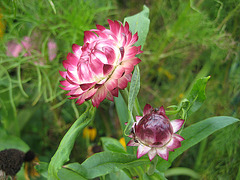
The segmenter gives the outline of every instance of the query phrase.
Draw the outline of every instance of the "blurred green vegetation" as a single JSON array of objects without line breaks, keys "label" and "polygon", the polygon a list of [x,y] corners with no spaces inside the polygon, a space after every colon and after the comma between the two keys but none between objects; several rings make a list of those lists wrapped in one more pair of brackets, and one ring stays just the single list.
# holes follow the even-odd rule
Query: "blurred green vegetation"
[{"label": "blurred green vegetation", "polygon": [[[149,7],[151,24],[140,65],[141,77],[141,90],[138,96],[142,109],[147,102],[156,107],[163,105],[165,107],[180,103],[189,90],[193,82],[200,77],[211,76],[206,89],[207,98],[203,106],[187,120],[187,126],[211,116],[224,115],[240,117],[240,43],[240,0],[234,0],[223,1],[217,0],[121,0],[74,0],[70,1],[62,0],[55,1],[49,0],[16,0],[12,1],[2,0],[0,4],[1,22],[4,26],[0,26],[4,31],[0,43],[0,126],[5,129],[2,134],[19,137],[34,151],[38,154],[41,161],[48,162],[56,150],[62,138],[71,125],[85,109],[88,103],[81,106],[76,106],[73,100],[68,100],[65,92],[59,88],[61,77],[58,71],[63,70],[62,61],[66,59],[67,53],[71,51],[73,42],[82,46],[84,31],[95,28],[95,24],[107,25],[107,18],[123,21],[125,17],[141,11],[144,4]],[[217,132],[199,144],[190,149],[174,162],[173,167],[188,167],[201,174],[202,179],[235,179],[239,172],[240,160],[240,127],[239,123]],[[81,162],[93,153],[94,147],[100,147],[100,138],[106,136],[118,139],[122,137],[121,129],[116,114],[114,103],[105,100],[98,109],[95,121],[91,126],[97,128],[97,137],[94,141],[84,138],[81,134],[76,142],[71,155],[71,161]],[[23,56],[24,52],[18,57],[10,57],[6,55],[8,41],[15,41],[20,43],[25,36],[35,37],[36,50],[29,56]],[[51,38],[57,43],[57,57],[51,62],[48,58],[48,49],[47,44]],[[170,177],[170,179],[187,179],[186,176]],[[47,59],[43,65],[37,64],[42,59]]]}]

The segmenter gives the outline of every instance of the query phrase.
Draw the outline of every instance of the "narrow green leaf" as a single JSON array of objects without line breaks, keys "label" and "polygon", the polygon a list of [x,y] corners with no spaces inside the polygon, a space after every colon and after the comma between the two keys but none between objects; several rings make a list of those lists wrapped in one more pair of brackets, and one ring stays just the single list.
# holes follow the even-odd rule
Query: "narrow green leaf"
[{"label": "narrow green leaf", "polygon": [[134,33],[138,32],[139,39],[138,40],[135,44],[137,46],[141,45],[141,47],[142,49],[144,44],[146,40],[146,39],[149,29],[150,21],[148,17],[149,15],[149,11],[148,7],[144,5],[143,8],[143,10],[139,13],[129,17],[127,17],[124,19],[124,23],[127,22],[129,23],[130,29],[132,33]]},{"label": "narrow green leaf", "polygon": [[[47,73],[43,70],[42,72],[44,77],[46,81],[46,96],[45,101],[48,101],[50,99],[54,99],[52,98],[53,96],[53,91],[50,79],[49,78]],[[49,97],[47,97],[47,90],[48,88]]]},{"label": "narrow green leaf", "polygon": [[[128,122],[128,116],[129,112],[126,104],[121,94],[120,92],[118,97],[114,97],[114,100],[118,116],[123,133],[124,131],[124,130],[126,127],[125,123]],[[132,153],[133,152],[133,148],[128,146],[127,147],[127,151],[128,153]],[[130,138],[126,136],[124,136],[126,144],[128,141],[129,143]]]},{"label": "narrow green leaf", "polygon": [[239,180],[240,178],[240,165],[238,171],[236,178],[236,180]]},{"label": "narrow green leaf", "polygon": [[55,15],[56,13],[56,9],[54,4],[52,0],[48,0],[48,1],[54,12]]},{"label": "narrow green leaf", "polygon": [[149,164],[149,159],[145,158],[139,159],[137,159],[135,155],[126,154],[114,152],[105,152],[97,153],[93,155],[83,162],[82,164],[76,163],[69,164],[65,166],[65,167],[77,172],[78,173],[82,176],[88,179],[92,179],[101,176],[114,172],[116,172],[122,169],[126,168],[130,168],[144,165]]},{"label": "narrow green leaf", "polygon": [[129,94],[128,99],[128,108],[130,112],[132,112],[135,101],[136,98],[140,89],[140,71],[138,66],[138,64],[135,68],[131,81]]},{"label": "narrow green leaf", "polygon": [[128,112],[128,122],[124,130],[124,134],[125,136],[129,136],[131,130],[134,122],[134,119],[131,111],[129,109]]},{"label": "narrow green leaf", "polygon": [[205,94],[205,90],[206,86],[207,83],[210,78],[210,76],[202,78],[201,78],[196,81],[193,86],[190,92],[187,96],[186,98],[188,102],[187,103],[186,107],[183,107],[183,110],[186,111],[187,115],[188,116],[189,116],[200,108],[206,98]]},{"label": "narrow green leaf", "polygon": [[188,176],[195,179],[200,179],[200,175],[191,169],[182,167],[175,167],[177,168],[172,168],[166,171],[165,174],[166,177],[175,176],[183,175]]},{"label": "narrow green leaf", "polygon": [[38,66],[35,66],[37,70],[38,80],[38,93],[42,92],[41,91],[42,83],[42,77],[41,72]]},{"label": "narrow green leaf", "polygon": [[171,162],[185,151],[191,147],[198,143],[204,139],[218,130],[219,130],[225,127],[234,123],[239,122],[239,120],[233,117],[223,116],[219,116],[215,117],[212,117],[199,122],[192,125],[184,129],[181,134],[181,135],[186,139],[180,143],[183,145],[179,148],[174,151],[176,152],[170,152],[169,155],[169,159],[170,160],[166,161],[160,158],[157,166],[157,169],[163,172],[171,165]]},{"label": "narrow green leaf", "polygon": [[27,98],[29,97],[24,90],[22,85],[21,74],[21,65],[19,64],[17,68],[17,72],[18,82],[19,88],[21,92],[23,95],[24,96]]},{"label": "narrow green leaf", "polygon": [[103,147],[104,151],[109,151],[122,153],[126,153],[125,149],[124,148],[119,141],[113,138],[109,137],[102,137],[101,140]]},{"label": "narrow green leaf", "polygon": [[81,130],[89,124],[93,119],[95,114],[96,108],[91,107],[82,114],[75,122],[63,138],[56,152],[52,158],[49,164],[48,171],[48,175],[49,179],[54,180],[55,180],[59,179],[57,175],[58,171],[64,164],[66,162],[69,160],[69,157],[74,144],[76,138]]},{"label": "narrow green leaf", "polygon": [[120,92],[118,96],[119,97],[114,97],[114,100],[116,108],[120,123],[122,130],[124,130],[126,125],[125,124],[128,120],[128,109],[126,104]]}]

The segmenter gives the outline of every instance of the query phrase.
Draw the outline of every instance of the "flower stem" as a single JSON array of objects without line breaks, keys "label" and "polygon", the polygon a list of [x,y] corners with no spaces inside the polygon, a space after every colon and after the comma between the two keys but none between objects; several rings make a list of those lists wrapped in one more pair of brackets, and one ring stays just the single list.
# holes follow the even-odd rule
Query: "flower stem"
[{"label": "flower stem", "polygon": [[158,162],[158,156],[155,156],[153,160],[152,160],[149,168],[147,174],[150,175],[154,174],[154,172],[156,168],[156,166]]}]

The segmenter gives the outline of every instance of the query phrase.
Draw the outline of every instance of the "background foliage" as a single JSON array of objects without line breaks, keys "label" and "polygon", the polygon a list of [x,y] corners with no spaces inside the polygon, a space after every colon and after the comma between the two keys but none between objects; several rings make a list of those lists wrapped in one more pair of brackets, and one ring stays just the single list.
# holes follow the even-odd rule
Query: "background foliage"
[{"label": "background foliage", "polygon": [[[0,61],[0,123],[1,127],[0,150],[4,149],[3,140],[7,137],[12,139],[12,143],[22,141],[18,146],[25,150],[30,148],[37,153],[41,161],[48,162],[55,152],[62,138],[71,125],[88,107],[88,102],[81,106],[76,106],[73,101],[67,99],[64,92],[59,88],[59,82],[61,78],[58,71],[63,69],[61,62],[65,59],[73,43],[81,45],[83,41],[83,31],[95,28],[95,24],[107,25],[107,18],[123,21],[125,17],[141,11],[144,4],[150,8],[150,27],[139,67],[141,75],[141,87],[139,96],[139,102],[142,108],[148,102],[154,107],[163,105],[166,107],[180,102],[189,92],[194,81],[201,77],[211,76],[206,88],[206,99],[203,106],[189,117],[185,127],[201,120],[216,115],[240,117],[240,72],[239,49],[240,30],[239,21],[240,1],[236,0],[221,1],[217,0],[203,0],[199,1],[189,0],[153,0],[149,1],[121,0],[100,0],[96,1],[90,0],[55,1],[47,0],[38,1],[24,0],[13,1],[3,0],[0,3],[1,22]],[[239,122],[217,132],[185,152],[174,161],[173,167],[189,167],[199,173],[203,179],[234,179],[240,175],[239,167],[240,163]],[[108,101],[104,101],[96,113],[96,120],[89,125],[97,129],[97,137],[92,141],[88,138],[84,138],[82,134],[79,135],[71,153],[70,162],[82,162],[96,151],[101,150],[101,137],[111,137],[118,140],[123,137],[114,104]],[[33,36],[37,34],[36,47],[42,53],[35,52],[30,56],[8,57],[6,54],[8,42],[13,40],[19,42],[26,36]],[[52,61],[48,60],[47,42],[52,38],[57,44],[58,49],[56,58]],[[186,179],[186,176],[171,176],[172,179]],[[34,63],[46,58],[45,64],[41,65]]]}]

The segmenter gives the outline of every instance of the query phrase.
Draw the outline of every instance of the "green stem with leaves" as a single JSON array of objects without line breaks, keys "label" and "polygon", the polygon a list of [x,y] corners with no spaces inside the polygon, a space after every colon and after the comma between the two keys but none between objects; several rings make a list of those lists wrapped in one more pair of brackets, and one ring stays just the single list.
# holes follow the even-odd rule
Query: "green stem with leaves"
[{"label": "green stem with leaves", "polygon": [[65,135],[62,140],[56,152],[52,158],[49,164],[48,171],[48,179],[54,180],[58,180],[58,172],[64,164],[65,162],[69,161],[69,157],[74,144],[76,139],[80,132],[81,131],[93,120],[95,116],[96,108],[90,107],[79,117]]}]

